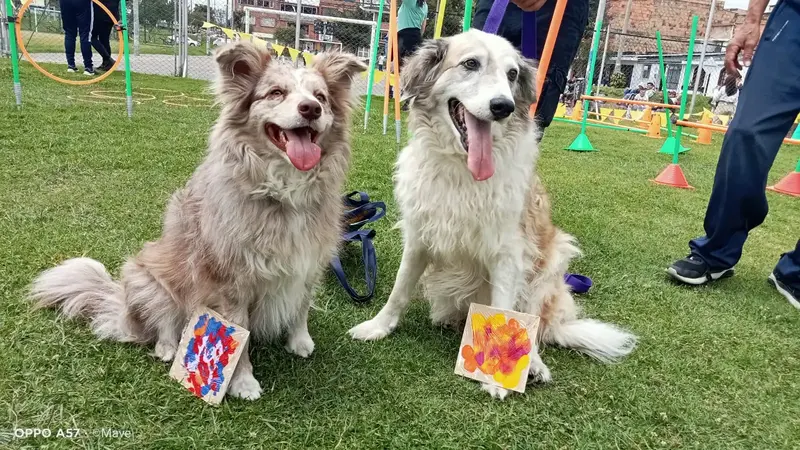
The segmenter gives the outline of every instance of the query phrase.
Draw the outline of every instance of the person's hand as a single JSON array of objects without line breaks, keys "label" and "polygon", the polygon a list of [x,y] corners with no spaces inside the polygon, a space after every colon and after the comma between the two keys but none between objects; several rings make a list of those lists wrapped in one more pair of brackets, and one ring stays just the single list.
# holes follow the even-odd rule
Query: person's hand
[{"label": "person's hand", "polygon": [[540,9],[548,0],[511,0],[511,2],[515,4],[524,11],[536,11]]},{"label": "person's hand", "polygon": [[745,67],[749,67],[753,57],[753,53],[760,36],[760,27],[758,23],[746,21],[737,30],[734,37],[728,45],[726,50],[725,59],[725,66],[729,74],[736,74],[742,67],[738,60],[739,53],[742,53],[743,62]]}]

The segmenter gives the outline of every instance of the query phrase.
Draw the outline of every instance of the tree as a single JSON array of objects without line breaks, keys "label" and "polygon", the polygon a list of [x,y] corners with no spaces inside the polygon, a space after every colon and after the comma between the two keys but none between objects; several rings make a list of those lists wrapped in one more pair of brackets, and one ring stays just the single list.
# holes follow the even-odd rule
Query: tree
[{"label": "tree", "polygon": [[174,3],[170,0],[147,0],[141,2],[139,6],[139,23],[148,27],[156,27],[160,21],[166,22],[167,25],[171,27],[171,25],[174,20]]},{"label": "tree", "polygon": [[[332,34],[336,40],[342,42],[344,49],[352,53],[357,53],[358,49],[364,47],[370,47],[371,43],[371,34],[370,36],[371,27],[363,25],[339,22],[334,24]],[[369,21],[373,21],[373,14],[359,9],[346,12],[342,17]],[[384,14],[387,18],[389,14]]]},{"label": "tree", "polygon": [[[204,4],[196,4],[193,11],[190,12],[189,19],[189,23],[191,27],[197,28],[201,28],[207,17],[207,6]],[[216,23],[215,10],[211,8],[211,15],[210,22]]]},{"label": "tree", "polygon": [[295,42],[296,32],[296,28],[293,23],[288,26],[279,29],[274,33],[274,37],[279,44],[284,45],[288,45],[293,46]]},{"label": "tree", "polygon": [[240,10],[237,10],[233,12],[233,22],[232,27],[235,29],[239,30],[243,30],[244,28],[244,22],[245,16],[244,11]]}]

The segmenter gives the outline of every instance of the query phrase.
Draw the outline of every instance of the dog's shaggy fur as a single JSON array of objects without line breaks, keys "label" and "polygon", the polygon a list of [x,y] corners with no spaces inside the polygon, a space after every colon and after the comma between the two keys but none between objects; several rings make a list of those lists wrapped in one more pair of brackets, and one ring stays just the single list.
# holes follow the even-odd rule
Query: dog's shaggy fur
[{"label": "dog's shaggy fur", "polygon": [[[271,60],[267,52],[245,42],[221,48],[215,55],[219,70],[215,88],[222,112],[210,135],[207,156],[184,187],[173,195],[166,209],[161,238],[145,244],[142,250],[123,265],[119,282],[114,281],[101,263],[87,258],[74,258],[42,273],[32,284],[31,297],[40,307],[59,307],[66,317],[86,316],[98,338],[155,345],[155,355],[165,361],[173,360],[187,315],[199,305],[209,306],[234,323],[251,330],[256,337],[273,338],[287,332],[286,350],[306,358],[315,347],[306,325],[313,290],[339,243],[341,229],[330,225],[340,223],[342,212],[340,193],[350,159],[349,118],[354,102],[350,87],[353,75],[366,69],[355,57],[342,53],[319,54],[310,69],[296,69]],[[256,399],[262,393],[245,348],[228,393],[245,399]]]},{"label": "dog's shaggy fur", "polygon": [[[435,324],[456,325],[463,323],[470,304],[474,302],[541,316],[540,342],[576,349],[604,362],[616,361],[632,351],[637,338],[609,324],[578,317],[579,312],[564,278],[570,260],[580,253],[572,237],[552,225],[548,198],[534,170],[538,154],[536,124],[529,118],[529,106],[534,100],[534,70],[506,40],[475,30],[452,37],[424,43],[405,65],[404,92],[413,99],[409,121],[412,138],[398,158],[395,179],[395,194],[401,213],[404,250],[395,285],[386,305],[374,318],[349,330],[355,339],[370,340],[386,337],[397,325],[420,278],[431,307],[431,318]],[[531,375],[543,381],[550,380],[550,372],[533,349]],[[508,391],[485,384],[484,388],[497,398],[504,398]],[[475,148],[483,154],[482,161],[473,161]],[[513,101],[513,105],[504,114],[502,104]],[[461,124],[466,116],[479,125]],[[485,136],[479,136],[480,122],[484,125]],[[480,147],[482,138],[491,149]]]}]

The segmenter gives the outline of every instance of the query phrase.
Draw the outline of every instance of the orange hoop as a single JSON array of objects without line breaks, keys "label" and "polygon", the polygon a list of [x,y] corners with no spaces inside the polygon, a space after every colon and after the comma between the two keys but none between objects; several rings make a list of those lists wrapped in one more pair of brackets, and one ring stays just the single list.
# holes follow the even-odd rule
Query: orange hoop
[{"label": "orange hoop", "polygon": [[24,45],[24,40],[21,28],[21,22],[23,17],[33,0],[26,0],[19,9],[18,15],[15,24],[18,46],[27,60],[40,72],[52,80],[69,85],[88,85],[100,82],[112,74],[117,68],[124,56],[123,34],[121,28],[116,27],[117,20],[111,12],[98,0],[92,0],[92,2],[98,5],[112,20],[118,33],[119,47],[117,58],[111,68],[103,74],[98,77],[81,81],[64,79],[49,72],[40,66],[30,55]]}]

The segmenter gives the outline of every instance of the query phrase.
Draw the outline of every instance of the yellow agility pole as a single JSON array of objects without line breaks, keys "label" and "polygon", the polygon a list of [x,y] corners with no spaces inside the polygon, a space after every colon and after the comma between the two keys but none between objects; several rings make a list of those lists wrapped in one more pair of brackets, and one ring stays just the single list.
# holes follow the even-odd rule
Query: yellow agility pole
[{"label": "yellow agility pole", "polygon": [[437,15],[437,20],[435,29],[433,37],[435,39],[440,39],[443,25],[443,20],[445,15],[445,11],[447,0],[440,0],[439,3]]},{"label": "yellow agility pole", "polygon": [[383,120],[383,133],[385,136],[387,132],[387,128],[389,105],[389,95],[392,76],[391,72],[392,66],[392,49],[394,45],[394,40],[391,33],[391,21],[390,24],[390,29],[387,35],[386,56],[386,62],[384,82],[385,83],[384,87]]},{"label": "yellow agility pole", "polygon": [[392,12],[395,16],[391,23],[394,25],[393,32],[390,27],[390,33],[392,33],[394,40],[394,44],[392,49],[394,58],[393,64],[394,68],[393,86],[394,86],[395,119],[396,141],[399,145],[401,136],[401,112],[400,99],[401,95],[400,82],[400,69],[398,28],[397,17],[396,0],[391,0]]}]

